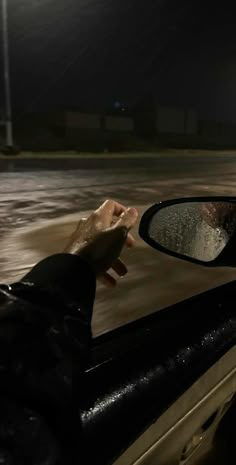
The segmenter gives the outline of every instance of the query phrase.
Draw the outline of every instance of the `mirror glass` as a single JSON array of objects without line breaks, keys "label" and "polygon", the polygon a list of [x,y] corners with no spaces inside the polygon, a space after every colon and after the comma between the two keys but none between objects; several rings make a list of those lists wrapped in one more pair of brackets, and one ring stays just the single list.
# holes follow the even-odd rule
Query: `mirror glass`
[{"label": "mirror glass", "polygon": [[229,240],[236,231],[236,203],[230,202],[221,202],[213,201],[211,202],[184,202],[164,207],[156,212],[150,222],[148,231],[150,238],[163,247],[171,252],[173,252],[205,262],[209,262],[217,258],[227,244]]}]

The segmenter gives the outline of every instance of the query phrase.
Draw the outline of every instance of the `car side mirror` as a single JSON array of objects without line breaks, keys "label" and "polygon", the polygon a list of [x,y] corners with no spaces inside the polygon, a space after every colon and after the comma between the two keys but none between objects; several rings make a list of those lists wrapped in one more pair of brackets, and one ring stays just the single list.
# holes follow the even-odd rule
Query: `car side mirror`
[{"label": "car side mirror", "polygon": [[145,212],[141,220],[139,233],[142,239],[153,248],[178,258],[207,266],[236,266],[236,197],[192,197],[165,201],[153,206]]}]

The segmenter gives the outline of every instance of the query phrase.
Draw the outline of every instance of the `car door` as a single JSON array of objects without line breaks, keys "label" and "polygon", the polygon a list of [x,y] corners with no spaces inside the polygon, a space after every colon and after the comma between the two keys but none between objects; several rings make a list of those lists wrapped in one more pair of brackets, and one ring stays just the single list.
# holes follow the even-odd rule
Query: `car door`
[{"label": "car door", "polygon": [[200,464],[212,450],[218,428],[226,412],[233,402],[236,386],[235,352],[236,334],[236,312],[234,306],[236,283],[232,282],[179,303],[98,338],[94,342],[90,363],[86,373],[86,402],[82,407],[82,423],[87,444],[89,462],[98,465],[114,464],[119,465],[171,465]]}]

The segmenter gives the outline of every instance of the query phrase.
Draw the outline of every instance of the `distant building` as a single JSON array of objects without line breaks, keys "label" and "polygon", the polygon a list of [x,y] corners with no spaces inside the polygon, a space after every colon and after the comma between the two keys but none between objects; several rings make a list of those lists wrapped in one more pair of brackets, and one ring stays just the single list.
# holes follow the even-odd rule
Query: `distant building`
[{"label": "distant building", "polygon": [[158,106],[157,110],[156,127],[158,133],[177,134],[185,135],[192,134],[198,134],[198,122],[196,113],[191,109],[186,109],[178,107],[162,106]]},{"label": "distant building", "polygon": [[106,116],[105,119],[105,128],[107,131],[120,132],[133,132],[134,128],[134,122],[132,118],[126,117],[110,116]]}]

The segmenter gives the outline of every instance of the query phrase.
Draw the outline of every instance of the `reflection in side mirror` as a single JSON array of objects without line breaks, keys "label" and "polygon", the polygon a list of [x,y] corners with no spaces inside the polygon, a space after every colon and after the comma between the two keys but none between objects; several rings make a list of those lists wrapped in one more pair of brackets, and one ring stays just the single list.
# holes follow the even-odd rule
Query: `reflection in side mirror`
[{"label": "reflection in side mirror", "polygon": [[[146,227],[146,238],[150,238],[147,242],[165,252],[170,253],[181,258],[187,258],[192,259],[206,263],[213,261],[220,255],[236,231],[236,203],[231,201],[217,201],[212,198],[208,198],[207,201],[186,199],[170,202],[170,201],[160,204],[149,218]],[[140,236],[145,239],[141,230]]]}]

